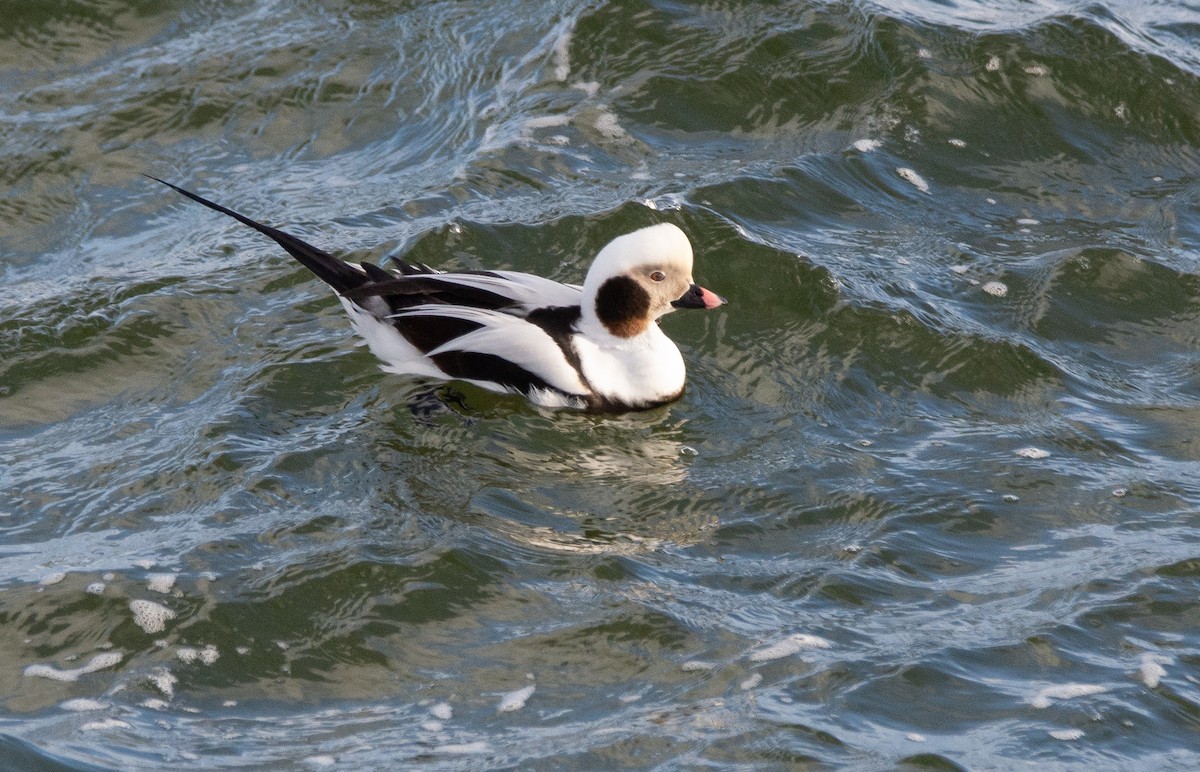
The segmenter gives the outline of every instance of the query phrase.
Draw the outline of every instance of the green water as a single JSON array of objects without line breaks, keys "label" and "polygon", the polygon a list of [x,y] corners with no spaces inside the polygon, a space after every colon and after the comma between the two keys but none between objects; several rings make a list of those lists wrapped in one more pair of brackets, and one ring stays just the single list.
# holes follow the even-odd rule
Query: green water
[{"label": "green water", "polygon": [[[1200,6],[1183,2],[836,2],[168,3],[62,1],[13,6],[0,17],[0,768],[26,769],[237,768],[1010,768],[1189,769],[1200,766],[1200,278]],[[264,238],[145,179],[165,177],[353,260],[400,256],[444,269],[511,268],[576,283],[608,238],[657,221],[679,224],[696,245],[696,280],[731,300],[727,308],[663,319],[689,366],[685,397],[664,409],[616,417],[550,411],[460,385],[458,409],[429,420],[409,408],[429,385],[380,373],[329,291]]]}]

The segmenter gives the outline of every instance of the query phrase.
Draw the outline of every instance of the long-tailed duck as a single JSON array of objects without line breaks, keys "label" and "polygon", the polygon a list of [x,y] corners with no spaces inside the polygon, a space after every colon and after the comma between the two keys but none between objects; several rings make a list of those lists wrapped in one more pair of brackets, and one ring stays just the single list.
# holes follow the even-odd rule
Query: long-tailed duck
[{"label": "long-tailed duck", "polygon": [[684,389],[685,367],[679,350],[658,327],[658,318],[676,308],[716,308],[726,301],[692,281],[693,251],[685,234],[673,224],[654,225],[614,239],[598,253],[581,287],[528,274],[503,270],[448,273],[394,259],[396,271],[387,271],[371,263],[351,264],[282,231],[263,224],[156,177],[151,177],[185,196],[241,222],[267,236],[334,289],[356,329],[387,372],[466,381],[496,392],[519,393],[538,405],[618,412],[651,408],[679,399]]}]

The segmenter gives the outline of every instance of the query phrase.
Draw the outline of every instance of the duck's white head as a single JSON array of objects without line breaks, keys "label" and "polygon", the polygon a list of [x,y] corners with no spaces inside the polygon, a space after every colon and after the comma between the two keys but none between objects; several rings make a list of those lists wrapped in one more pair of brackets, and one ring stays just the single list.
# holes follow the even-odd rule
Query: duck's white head
[{"label": "duck's white head", "polygon": [[693,254],[690,242],[681,229],[669,222],[644,228],[616,238],[600,251],[588,272],[583,285],[582,311],[587,320],[595,319],[612,335],[622,338],[631,338],[641,334],[658,318],[676,308],[715,308],[725,302],[721,297],[694,283],[692,276]]}]

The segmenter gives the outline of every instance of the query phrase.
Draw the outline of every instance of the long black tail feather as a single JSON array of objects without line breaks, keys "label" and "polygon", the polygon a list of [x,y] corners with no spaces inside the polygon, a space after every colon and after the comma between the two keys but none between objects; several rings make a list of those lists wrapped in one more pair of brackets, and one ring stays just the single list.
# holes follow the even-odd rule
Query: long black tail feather
[{"label": "long black tail feather", "polygon": [[169,187],[181,194],[216,211],[229,216],[271,238],[293,257],[339,293],[344,293],[373,281],[365,273],[322,250],[298,238],[278,229],[265,225],[162,179],[148,174],[144,175]]}]

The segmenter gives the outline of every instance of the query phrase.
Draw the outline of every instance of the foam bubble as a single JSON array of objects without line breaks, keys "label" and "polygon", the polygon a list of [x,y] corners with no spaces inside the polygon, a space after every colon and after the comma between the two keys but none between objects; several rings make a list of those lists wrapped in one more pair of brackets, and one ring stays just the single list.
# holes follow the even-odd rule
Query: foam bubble
[{"label": "foam bubble", "polygon": [[167,708],[168,704],[166,701],[159,698],[148,698],[139,704],[144,707],[155,710],[163,710]]},{"label": "foam bubble", "polygon": [[749,657],[750,661],[767,661],[790,656],[804,649],[823,648],[830,648],[833,644],[826,639],[813,635],[800,633],[792,635],[780,641],[750,653]]},{"label": "foam bubble", "polygon": [[211,665],[215,663],[219,657],[219,652],[215,645],[208,644],[199,652],[200,661],[206,665]]},{"label": "foam bubble", "polygon": [[1023,69],[1026,74],[1037,76],[1043,76],[1048,74],[1048,70],[1042,65],[1031,65],[1023,67]]},{"label": "foam bubble", "polygon": [[336,765],[336,759],[330,755],[316,755],[302,759],[306,763],[315,766],[326,767]]},{"label": "foam bubble", "polygon": [[881,141],[874,139],[859,139],[852,143],[852,147],[856,150],[862,153],[869,153],[879,149],[882,145]]},{"label": "foam bubble", "polygon": [[594,98],[598,93],[600,89],[600,83],[596,81],[581,82],[583,81],[574,83],[571,87],[581,91],[589,98]]},{"label": "foam bubble", "polygon": [[443,721],[447,721],[451,719],[453,715],[453,711],[452,706],[445,702],[440,702],[430,707],[430,713],[436,718]]},{"label": "foam bubble", "polygon": [[967,143],[963,140],[958,138],[949,138],[948,143],[952,146],[958,148],[965,148]]},{"label": "foam bubble", "polygon": [[190,664],[198,658],[199,654],[198,650],[190,647],[179,647],[176,651],[176,657],[185,664]]},{"label": "foam bubble", "polygon": [[434,748],[432,752],[447,754],[480,754],[489,753],[491,750],[490,746],[484,741],[476,741],[478,742],[440,745]]},{"label": "foam bubble", "polygon": [[1049,732],[1050,737],[1058,740],[1071,741],[1079,739],[1084,736],[1084,732],[1080,729],[1072,728],[1071,729],[1053,730]]},{"label": "foam bubble", "polygon": [[443,728],[443,723],[435,720],[428,720],[420,723],[420,727],[424,730],[430,732],[440,732]]},{"label": "foam bubble", "polygon": [[1151,653],[1143,653],[1140,658],[1139,675],[1144,684],[1150,688],[1158,688],[1162,678],[1166,675],[1166,671],[1163,665],[1168,660],[1164,657]]},{"label": "foam bubble", "polygon": [[110,704],[99,700],[85,698],[78,698],[74,699],[70,699],[60,703],[59,707],[64,710],[75,712],[86,712],[100,710],[107,708]]},{"label": "foam bubble", "polygon": [[148,589],[152,591],[164,594],[169,593],[176,581],[177,575],[173,573],[157,573],[148,575]]},{"label": "foam bubble", "polygon": [[982,286],[982,290],[986,293],[998,297],[1005,297],[1008,293],[1008,289],[1007,285],[999,281],[991,281],[986,283]]},{"label": "foam bubble", "polygon": [[594,121],[594,126],[601,135],[608,139],[615,140],[621,140],[627,138],[627,132],[619,123],[616,115],[608,110],[603,110],[597,116]]},{"label": "foam bubble", "polygon": [[921,175],[911,168],[905,167],[899,167],[895,170],[899,176],[911,184],[923,193],[930,193],[930,187],[928,183]]},{"label": "foam bubble", "polygon": [[1073,683],[1047,687],[1042,689],[1029,699],[1029,703],[1036,708],[1046,708],[1050,706],[1053,700],[1063,700],[1107,692],[1107,688],[1100,685]]},{"label": "foam bubble", "polygon": [[132,729],[131,725],[124,721],[117,719],[108,718],[97,721],[85,723],[80,727],[83,730],[115,729],[113,728]]},{"label": "foam bubble", "polygon": [[681,664],[681,669],[686,672],[705,671],[711,671],[716,669],[717,665],[711,662],[698,660],[690,660]]},{"label": "foam bubble", "polygon": [[158,668],[148,678],[152,684],[168,697],[173,697],[174,693],[174,688],[178,680],[170,671],[165,668]]},{"label": "foam bubble", "polygon": [[166,628],[166,622],[176,617],[176,613],[167,607],[152,601],[136,599],[129,602],[129,607],[134,616],[134,622],[148,634],[161,632]]},{"label": "foam bubble", "polygon": [[1017,218],[1015,222],[1021,225],[1039,225],[1040,221],[1034,218],[1023,217],[1021,218]]},{"label": "foam bubble", "polygon": [[570,68],[569,49],[572,35],[568,32],[560,37],[556,42],[553,53],[555,79],[560,82],[566,81],[570,73]]},{"label": "foam bubble", "polygon": [[87,585],[85,591],[90,594],[97,595],[103,594],[106,588],[106,584],[103,582],[94,582]]},{"label": "foam bubble", "polygon": [[923,743],[927,741],[926,737],[918,733],[910,733],[906,735],[906,739],[912,742]]},{"label": "foam bubble", "polygon": [[523,708],[528,700],[535,692],[535,685],[531,684],[528,686],[503,694],[500,702],[497,708],[498,712],[514,712]]},{"label": "foam bubble", "polygon": [[1016,455],[1034,460],[1043,459],[1049,457],[1051,454],[1046,450],[1031,446],[1020,449],[1016,451]]},{"label": "foam bubble", "polygon": [[66,572],[54,572],[45,575],[39,580],[39,584],[43,586],[47,586],[59,583],[65,580],[67,575]]},{"label": "foam bubble", "polygon": [[763,678],[760,673],[755,673],[742,681],[739,686],[742,691],[747,691],[757,686],[762,682]]},{"label": "foam bubble", "polygon": [[38,664],[27,666],[23,672],[26,677],[42,677],[60,681],[75,681],[83,675],[98,671],[115,665],[121,662],[123,655],[118,652],[104,652],[95,656],[86,664],[78,668],[67,670],[62,670],[50,665]]}]

